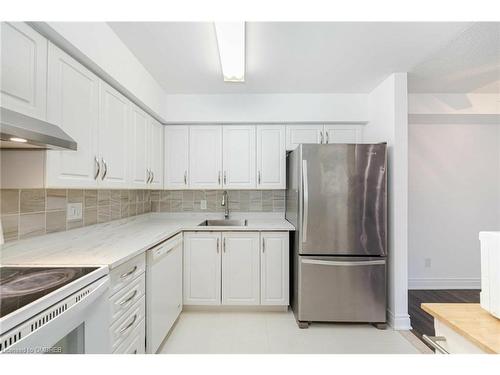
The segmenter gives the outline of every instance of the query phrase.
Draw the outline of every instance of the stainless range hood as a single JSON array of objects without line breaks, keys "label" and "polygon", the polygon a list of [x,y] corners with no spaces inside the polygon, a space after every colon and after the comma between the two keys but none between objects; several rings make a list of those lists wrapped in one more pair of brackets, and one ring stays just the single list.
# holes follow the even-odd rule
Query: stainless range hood
[{"label": "stainless range hood", "polygon": [[0,108],[0,148],[5,149],[40,149],[71,150],[77,150],[77,143],[66,133],[59,126],[1,107]]}]

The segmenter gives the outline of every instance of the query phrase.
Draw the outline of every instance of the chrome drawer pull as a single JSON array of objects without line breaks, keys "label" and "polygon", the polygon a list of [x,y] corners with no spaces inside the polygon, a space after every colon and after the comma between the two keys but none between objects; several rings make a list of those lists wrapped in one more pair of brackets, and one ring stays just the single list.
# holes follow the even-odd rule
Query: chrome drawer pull
[{"label": "chrome drawer pull", "polygon": [[137,290],[133,290],[135,291],[126,299],[120,302],[119,305],[123,305],[127,303],[133,299],[137,294]]},{"label": "chrome drawer pull", "polygon": [[137,266],[134,266],[131,270],[121,275],[120,278],[124,278],[132,274],[137,270]]},{"label": "chrome drawer pull", "polygon": [[137,318],[137,314],[134,314],[134,316],[132,320],[126,327],[122,328],[119,332],[121,334],[128,330],[135,322]]},{"label": "chrome drawer pull", "polygon": [[446,338],[443,336],[429,336],[425,334],[423,334],[422,338],[430,345],[440,353],[443,354],[450,354],[443,346],[439,344],[439,341],[446,341]]}]

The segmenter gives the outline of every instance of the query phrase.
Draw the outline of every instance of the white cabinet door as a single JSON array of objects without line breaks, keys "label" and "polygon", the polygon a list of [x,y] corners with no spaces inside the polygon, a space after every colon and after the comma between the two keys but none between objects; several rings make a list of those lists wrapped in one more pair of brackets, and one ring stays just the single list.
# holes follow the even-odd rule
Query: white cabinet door
[{"label": "white cabinet door", "polygon": [[348,124],[343,125],[341,124],[333,124],[331,125],[325,125],[325,131],[326,137],[325,142],[330,144],[335,143],[358,143],[362,142],[362,135],[363,127],[362,125]]},{"label": "white cabinet door", "polygon": [[148,151],[150,147],[149,136],[149,130],[148,115],[141,109],[137,106],[132,104],[130,114],[130,145],[129,149],[130,163],[130,171],[131,187],[136,188],[143,188],[147,187],[147,182],[149,178],[148,169]]},{"label": "white cabinet door", "polygon": [[305,143],[319,144],[324,142],[324,125],[306,124],[301,125],[286,125],[286,150],[294,150],[298,144]]},{"label": "white cabinet door", "polygon": [[45,120],[46,116],[47,60],[47,40],[26,24],[19,22],[1,22],[1,62],[0,66],[1,106],[27,115]]},{"label": "white cabinet door", "polygon": [[189,126],[189,168],[188,181],[190,189],[216,189],[222,187],[222,130],[221,126]]},{"label": "white cabinet door", "polygon": [[258,305],[260,300],[259,259],[259,232],[222,232],[223,249],[222,262],[222,303],[226,305]]},{"label": "white cabinet door", "polygon": [[184,232],[184,305],[220,305],[221,301],[221,232]]},{"label": "white cabinet door", "polygon": [[164,182],[165,189],[186,189],[188,185],[189,151],[189,126],[165,126],[164,131]]},{"label": "white cabinet door", "polygon": [[149,168],[151,172],[151,177],[150,181],[149,186],[154,189],[159,189],[163,188],[163,125],[156,120],[151,117],[149,118],[150,126],[149,158]]},{"label": "white cabinet door", "polygon": [[286,163],[285,136],[285,126],[281,125],[259,125],[257,128],[257,188],[262,189],[285,189]]},{"label": "white cabinet door", "polygon": [[60,151],[52,150],[47,152],[46,173],[46,187],[52,188],[59,187],[77,187],[84,188],[97,186],[98,159],[98,136],[99,80],[96,76],[64,52],[52,44],[49,44],[48,69],[47,116],[48,121],[57,124],[77,142],[77,151]]},{"label": "white cabinet door", "polygon": [[260,301],[262,305],[289,305],[289,237],[288,232],[261,232],[261,278],[260,282],[261,288],[261,297]]},{"label": "white cabinet door", "polygon": [[255,169],[255,126],[223,126],[223,188],[246,189],[255,188],[255,182],[256,178]]},{"label": "white cabinet door", "polygon": [[129,159],[128,152],[129,118],[130,102],[121,94],[116,90],[101,80],[100,83],[100,105],[99,138],[99,149],[101,157],[101,176],[100,187],[123,188],[128,186],[128,164]]}]

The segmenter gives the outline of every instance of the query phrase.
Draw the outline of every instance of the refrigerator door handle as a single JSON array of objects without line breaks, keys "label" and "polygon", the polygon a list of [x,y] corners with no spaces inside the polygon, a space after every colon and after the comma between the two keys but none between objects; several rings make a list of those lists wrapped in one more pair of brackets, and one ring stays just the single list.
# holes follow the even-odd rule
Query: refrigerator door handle
[{"label": "refrigerator door handle", "polygon": [[336,266],[363,266],[382,265],[386,263],[386,261],[384,260],[357,261],[331,261],[312,259],[302,259],[302,263],[319,265]]},{"label": "refrigerator door handle", "polygon": [[303,236],[302,241],[303,243],[307,242],[307,237],[308,215],[309,198],[308,189],[308,185],[307,164],[307,160],[302,160],[303,166],[302,170],[303,184],[303,218],[302,222],[303,226],[302,228]]}]

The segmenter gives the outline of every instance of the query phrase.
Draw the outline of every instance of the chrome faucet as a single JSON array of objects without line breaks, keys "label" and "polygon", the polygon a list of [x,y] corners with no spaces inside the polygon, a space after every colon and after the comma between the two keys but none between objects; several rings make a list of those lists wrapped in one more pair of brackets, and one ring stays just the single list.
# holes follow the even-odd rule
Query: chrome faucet
[{"label": "chrome faucet", "polygon": [[225,219],[229,219],[229,205],[228,194],[226,190],[223,193],[222,197],[221,206],[225,207],[224,216]]}]

